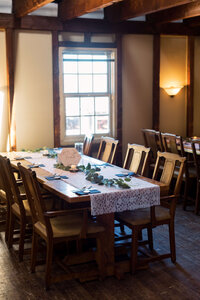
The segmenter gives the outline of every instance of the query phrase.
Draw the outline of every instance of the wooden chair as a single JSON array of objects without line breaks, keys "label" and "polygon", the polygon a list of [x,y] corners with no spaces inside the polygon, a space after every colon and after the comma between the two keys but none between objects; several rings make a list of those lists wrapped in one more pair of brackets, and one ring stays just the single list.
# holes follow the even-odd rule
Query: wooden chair
[{"label": "wooden chair", "polygon": [[26,225],[31,223],[30,207],[29,206],[28,201],[25,194],[20,193],[19,187],[15,178],[9,159],[5,157],[0,156],[0,161],[1,171],[3,175],[4,185],[8,206],[8,215],[6,229],[6,238],[8,241],[8,247],[11,248],[13,244],[13,238],[15,225],[15,221],[19,222],[20,227],[19,248],[19,261],[23,261],[24,248],[24,244]]},{"label": "wooden chair", "polygon": [[200,140],[192,140],[192,148],[195,165],[196,171],[196,178],[197,178],[196,182],[197,188],[196,186],[196,191],[195,208],[195,214],[198,214],[200,209],[200,155],[196,153],[198,149],[200,152]]},{"label": "wooden chair", "polygon": [[[62,242],[75,240],[75,241],[88,238],[96,238],[97,248],[95,258],[97,262],[100,276],[104,277],[104,261],[103,246],[102,244],[104,236],[105,228],[97,222],[94,222],[88,218],[88,213],[87,209],[74,209],[74,211],[69,210],[63,211],[47,211],[39,187],[35,172],[25,168],[19,164],[19,168],[24,184],[31,210],[33,225],[33,235],[31,259],[31,271],[34,272],[35,270],[38,245],[38,237],[41,237],[46,243],[46,257],[45,280],[46,289],[47,287],[48,289],[51,283],[63,280],[81,278],[86,274],[82,272],[73,272],[63,275],[53,275],[51,271],[52,268],[53,252],[54,245]],[[87,271],[88,276],[91,271]],[[92,258],[94,259],[94,254]]]},{"label": "wooden chair", "polygon": [[[158,180],[157,176],[160,176],[160,165],[162,160],[164,159],[164,164],[160,178],[160,182],[164,183],[170,187],[168,195],[161,197],[161,205],[159,206],[144,209],[140,209],[133,211],[128,211],[116,214],[116,218],[120,223],[125,225],[129,227],[132,231],[131,256],[131,269],[133,274],[139,266],[143,264],[147,263],[151,261],[159,260],[170,257],[173,263],[175,263],[176,259],[175,243],[174,222],[175,213],[176,205],[176,201],[179,196],[180,188],[182,177],[184,170],[185,158],[180,156],[176,154],[169,153],[163,152],[165,153],[158,152],[157,157],[156,164],[153,176],[153,180],[154,179]],[[138,251],[138,244],[139,246],[138,238],[141,230],[147,227],[148,233],[148,239],[146,242],[149,246],[150,250],[153,250],[153,241],[152,230],[153,228],[165,224],[167,224],[169,228],[170,248],[170,253],[165,254],[161,255],[152,256],[143,260],[139,261],[137,257]],[[175,169],[177,164],[179,164],[179,173],[175,185],[171,186],[173,175]],[[144,244],[144,241],[141,242]]]},{"label": "wooden chair", "polygon": [[[145,147],[151,148],[151,164],[155,163],[157,156],[157,152],[160,151],[164,151],[161,137],[161,133],[162,132],[151,129],[142,129],[143,139],[144,137],[144,143]],[[154,168],[154,165],[153,166]]]},{"label": "wooden chair", "polygon": [[150,148],[147,148],[142,145],[132,144],[128,144],[127,150],[124,162],[123,168],[128,169],[133,172],[141,175],[145,175],[147,167],[148,160],[150,152]]},{"label": "wooden chair", "polygon": [[[190,159],[190,157],[186,155],[184,148],[182,136],[174,135],[176,134],[165,133],[161,133],[161,135],[163,143],[164,151],[167,152],[174,153],[178,154],[183,157],[186,157],[185,167],[185,171],[182,179],[185,183],[184,188],[183,205],[183,209],[185,210],[188,202],[189,195],[189,187],[191,183],[192,180],[196,180],[196,171],[194,165],[194,161]],[[175,176],[177,175],[175,171]]]},{"label": "wooden chair", "polygon": [[97,158],[105,162],[112,164],[114,160],[117,146],[119,142],[120,141],[113,139],[115,138],[107,137],[101,137],[100,145],[99,148],[97,156]]},{"label": "wooden chair", "polygon": [[94,138],[94,135],[90,134],[92,135],[86,135],[84,139],[83,146],[83,154],[89,156],[91,155],[92,142]]},{"label": "wooden chair", "polygon": [[6,243],[8,241],[8,237],[9,221],[9,207],[6,195],[5,186],[4,179],[5,181],[4,175],[3,168],[0,160],[0,225],[4,225],[5,223],[5,239]]}]

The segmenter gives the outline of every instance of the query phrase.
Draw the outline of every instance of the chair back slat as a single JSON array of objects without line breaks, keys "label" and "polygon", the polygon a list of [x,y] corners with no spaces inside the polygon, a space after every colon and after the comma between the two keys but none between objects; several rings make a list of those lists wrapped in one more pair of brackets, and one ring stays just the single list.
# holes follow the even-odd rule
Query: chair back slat
[{"label": "chair back slat", "polygon": [[5,178],[4,182],[6,191],[6,194],[9,195],[9,200],[11,205],[15,203],[19,206],[20,212],[21,214],[25,215],[25,211],[23,203],[21,199],[20,192],[14,175],[10,161],[8,158],[0,156],[0,159],[3,171]]},{"label": "chair back slat", "polygon": [[150,151],[150,148],[147,148],[142,145],[132,144],[128,144],[128,146],[124,162],[123,168],[129,169],[129,170],[141,175],[144,175],[145,171],[146,171],[148,159]]},{"label": "chair back slat", "polygon": [[142,129],[143,139],[144,137],[144,142],[145,146],[151,148],[152,158],[153,161],[155,161],[157,156],[157,151],[163,151],[163,146],[162,142],[161,135],[160,131],[158,131],[151,129]]},{"label": "chair back slat", "polygon": [[[168,186],[170,186],[173,178],[175,179],[176,177],[176,182],[172,189],[171,188],[171,193],[177,196],[179,196],[178,195],[180,191],[181,183],[185,165],[186,158],[185,157],[181,157],[180,155],[168,152],[158,152],[157,154],[157,158],[155,167],[153,175],[153,179],[158,180],[158,176],[160,176],[160,181]],[[175,168],[177,173],[178,171],[178,176],[174,177]],[[160,168],[160,167],[162,164],[162,172]],[[164,159],[164,163],[163,165],[163,161]],[[161,176],[160,174],[161,171]]]},{"label": "chair back slat", "polygon": [[83,146],[83,154],[89,156],[91,155],[92,142],[94,138],[94,135],[90,134],[92,135],[86,135],[84,139]]},{"label": "chair back slat", "polygon": [[44,215],[45,210],[46,212],[46,207],[43,199],[41,193],[40,189],[39,184],[36,178],[36,173],[30,169],[28,169],[24,167],[20,164],[18,164],[19,169],[24,185],[29,204],[33,221],[33,225],[34,224],[38,222],[47,228],[47,230],[51,230],[50,227],[50,223],[48,219]]},{"label": "chair back slat", "polygon": [[101,161],[107,162],[112,164],[114,160],[115,155],[117,146],[119,142],[120,141],[113,139],[115,138],[106,137],[102,137],[100,143],[99,149],[98,151],[97,158],[103,160]]},{"label": "chair back slat", "polygon": [[161,133],[161,135],[163,143],[164,150],[165,152],[169,152],[178,154],[182,156],[185,156],[185,153],[183,145],[183,140],[181,136],[178,136],[174,134],[166,133]]}]

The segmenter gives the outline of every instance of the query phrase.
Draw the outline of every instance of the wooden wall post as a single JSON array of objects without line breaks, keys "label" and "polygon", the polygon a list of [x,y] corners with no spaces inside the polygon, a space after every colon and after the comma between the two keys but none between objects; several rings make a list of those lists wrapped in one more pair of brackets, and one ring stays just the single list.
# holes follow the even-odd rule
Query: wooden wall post
[{"label": "wooden wall post", "polygon": [[188,39],[188,50],[187,69],[187,102],[186,123],[186,133],[187,137],[189,137],[193,136],[193,121],[194,97],[194,36],[189,36]]},{"label": "wooden wall post", "polygon": [[13,110],[14,90],[14,30],[12,29],[6,29],[5,33],[6,35],[6,52],[7,72],[7,84],[8,88],[7,91],[8,103],[9,123],[9,134],[10,150],[15,152],[16,148],[16,126],[15,119],[13,115]]},{"label": "wooden wall post", "polygon": [[54,147],[59,147],[60,145],[60,106],[59,87],[59,60],[58,35],[58,31],[52,31],[52,47],[53,55],[52,53],[53,60],[52,65],[53,63],[53,105],[54,123]]},{"label": "wooden wall post", "polygon": [[153,120],[152,121],[152,125],[153,129],[158,130],[159,130],[160,116],[160,35],[156,34],[153,38],[153,91],[152,116]]},{"label": "wooden wall post", "polygon": [[120,34],[118,34],[116,38],[117,38],[117,139],[119,140],[119,144],[117,150],[116,159],[117,165],[122,166],[122,138],[123,140],[122,131],[122,115],[123,111],[122,102],[122,35]]}]

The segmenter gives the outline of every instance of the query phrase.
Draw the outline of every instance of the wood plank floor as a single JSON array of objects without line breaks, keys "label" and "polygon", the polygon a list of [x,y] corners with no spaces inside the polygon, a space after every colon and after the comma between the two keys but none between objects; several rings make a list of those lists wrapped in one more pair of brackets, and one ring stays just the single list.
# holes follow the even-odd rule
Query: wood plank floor
[{"label": "wood plank floor", "polygon": [[[18,262],[17,256],[14,250],[9,251],[4,241],[4,236],[1,232],[0,239],[0,300],[9,299],[19,300],[30,299],[51,299],[88,300],[92,299],[111,300],[154,299],[186,299],[190,300],[195,299],[200,299],[200,216],[195,216],[193,212],[185,212],[178,206],[176,218],[177,263],[174,266],[169,259],[161,262],[152,263],[147,270],[138,271],[136,275],[125,274],[124,279],[120,281],[113,277],[107,278],[103,281],[96,280],[91,282],[81,283],[77,281],[68,281],[52,285],[51,289],[47,293],[44,288],[44,266],[39,266],[35,274],[31,274],[29,270],[30,258],[26,254],[24,262]],[[168,235],[167,228],[163,226],[153,232],[156,239],[155,249],[163,251],[168,247]]]}]

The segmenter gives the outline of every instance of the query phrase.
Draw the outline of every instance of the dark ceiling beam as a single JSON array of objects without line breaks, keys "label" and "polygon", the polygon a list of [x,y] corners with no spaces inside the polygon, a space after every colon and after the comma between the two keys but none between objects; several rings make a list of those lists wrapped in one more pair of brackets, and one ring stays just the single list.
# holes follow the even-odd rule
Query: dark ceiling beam
[{"label": "dark ceiling beam", "polygon": [[54,1],[52,0],[13,0],[12,3],[12,10],[13,14],[17,17],[22,17],[38,9],[43,6],[52,2]]},{"label": "dark ceiling beam", "polygon": [[119,23],[110,23],[104,20],[84,19],[77,19],[66,22],[62,22],[59,18],[54,17],[34,16],[26,16],[17,20],[17,22],[13,15],[9,14],[0,14],[0,28],[4,29],[9,28],[27,30],[32,30],[53,31],[51,30],[64,31],[90,33],[104,33],[139,34],[159,34],[182,35],[200,35],[200,29],[197,27],[192,28],[188,26],[183,23],[167,23],[158,25],[156,24],[148,24],[147,22],[139,21],[127,21]]},{"label": "dark ceiling beam", "polygon": [[120,2],[123,0],[86,0],[88,1],[79,0],[73,1],[75,0],[64,0],[58,4],[58,16],[63,20],[70,20],[80,16],[105,7],[112,5],[114,3]]},{"label": "dark ceiling beam", "polygon": [[146,20],[150,22],[159,23],[165,23],[178,20],[185,19],[198,16],[200,15],[200,1],[196,1],[196,2],[183,5],[173,8],[172,8],[162,11],[152,14],[146,16]]},{"label": "dark ceiling beam", "polygon": [[139,16],[149,14],[157,11],[166,9],[180,5],[188,3],[192,3],[197,1],[195,0],[151,0],[153,1],[145,0],[126,0],[122,2],[112,6],[105,9],[105,13],[106,19],[112,22],[118,22],[122,21]]},{"label": "dark ceiling beam", "polygon": [[183,20],[183,22],[186,26],[193,27],[199,26],[200,28],[200,16],[196,17],[195,17]]}]

